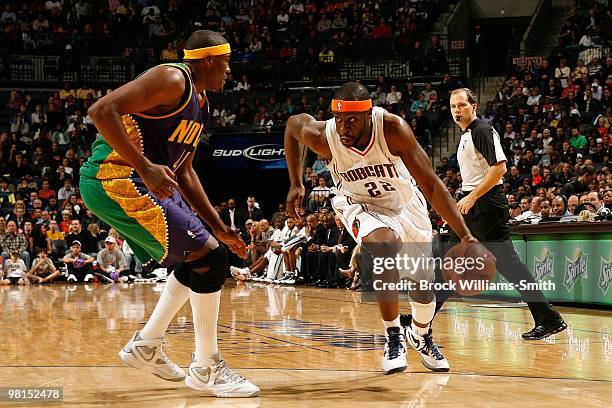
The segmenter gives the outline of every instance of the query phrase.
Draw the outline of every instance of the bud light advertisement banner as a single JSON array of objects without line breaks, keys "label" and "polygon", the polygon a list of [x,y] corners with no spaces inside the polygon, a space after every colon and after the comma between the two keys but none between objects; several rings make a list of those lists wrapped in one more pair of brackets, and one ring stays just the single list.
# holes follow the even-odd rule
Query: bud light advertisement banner
[{"label": "bud light advertisement banner", "polygon": [[283,141],[284,135],[280,133],[258,134],[243,134],[235,135],[218,134],[211,137],[209,152],[209,161],[216,169],[231,171],[272,170],[281,170],[287,168]]}]

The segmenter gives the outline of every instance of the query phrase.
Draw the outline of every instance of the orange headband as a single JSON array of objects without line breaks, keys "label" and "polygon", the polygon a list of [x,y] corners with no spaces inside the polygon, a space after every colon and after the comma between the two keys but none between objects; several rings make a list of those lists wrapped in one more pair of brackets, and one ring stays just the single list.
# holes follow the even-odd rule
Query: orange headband
[{"label": "orange headband", "polygon": [[231,53],[230,43],[225,43],[219,45],[208,47],[190,50],[184,49],[184,59],[189,60],[193,60],[202,59],[209,56],[216,56],[223,55]]},{"label": "orange headband", "polygon": [[367,111],[372,108],[372,103],[371,99],[355,101],[348,101],[342,100],[332,99],[331,108],[333,112],[363,112]]}]

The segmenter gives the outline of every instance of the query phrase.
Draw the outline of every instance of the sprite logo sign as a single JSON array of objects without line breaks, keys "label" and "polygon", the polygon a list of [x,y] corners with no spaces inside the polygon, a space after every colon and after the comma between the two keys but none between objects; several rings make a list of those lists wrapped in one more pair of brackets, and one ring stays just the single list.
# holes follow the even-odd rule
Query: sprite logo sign
[{"label": "sprite logo sign", "polygon": [[587,279],[588,277],[587,269],[588,265],[588,256],[583,252],[581,248],[576,248],[574,255],[572,258],[565,257],[565,271],[563,283],[570,294],[576,282],[580,279]]},{"label": "sprite logo sign", "polygon": [[599,288],[602,290],[604,297],[606,294],[609,286],[612,281],[612,260],[601,257],[600,272],[600,277],[598,283]]},{"label": "sprite logo sign", "polygon": [[543,247],[540,257],[534,257],[534,266],[533,270],[536,281],[543,281],[547,277],[554,277],[554,254],[550,252],[549,247]]}]

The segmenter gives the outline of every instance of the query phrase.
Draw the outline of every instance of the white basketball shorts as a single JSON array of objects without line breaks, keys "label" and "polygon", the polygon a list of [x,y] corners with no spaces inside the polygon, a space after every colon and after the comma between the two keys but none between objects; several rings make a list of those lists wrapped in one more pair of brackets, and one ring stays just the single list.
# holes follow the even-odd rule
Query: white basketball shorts
[{"label": "white basketball shorts", "polygon": [[377,229],[386,228],[393,230],[403,243],[401,254],[415,259],[421,256],[422,260],[417,263],[418,267],[411,270],[398,269],[401,278],[415,280],[424,279],[431,282],[434,277],[434,269],[430,261],[431,257],[432,226],[424,200],[420,194],[414,194],[412,199],[404,208],[388,209],[368,204],[360,203],[348,196],[338,195],[332,199],[332,206],[349,232],[358,244],[361,245],[362,239]]}]

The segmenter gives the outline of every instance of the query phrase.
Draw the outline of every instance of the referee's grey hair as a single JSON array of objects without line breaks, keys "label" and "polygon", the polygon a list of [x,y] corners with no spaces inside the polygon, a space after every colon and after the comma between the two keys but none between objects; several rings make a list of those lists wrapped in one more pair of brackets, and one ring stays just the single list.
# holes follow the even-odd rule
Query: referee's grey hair
[{"label": "referee's grey hair", "polygon": [[465,92],[468,102],[473,104],[474,103],[478,103],[477,97],[476,95],[471,89],[467,88],[459,88],[452,91],[451,94],[452,95],[462,92]]}]

